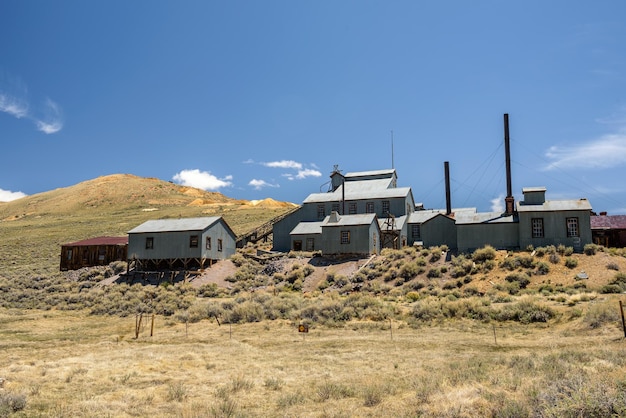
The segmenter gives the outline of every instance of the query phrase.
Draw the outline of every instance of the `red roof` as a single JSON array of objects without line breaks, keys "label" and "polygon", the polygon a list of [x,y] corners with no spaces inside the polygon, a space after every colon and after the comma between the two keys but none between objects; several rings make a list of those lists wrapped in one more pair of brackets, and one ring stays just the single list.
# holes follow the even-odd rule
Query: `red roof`
[{"label": "red roof", "polygon": [[591,230],[606,229],[626,229],[626,215],[613,215],[609,216],[605,215],[598,216],[590,216],[591,226]]},{"label": "red roof", "polygon": [[128,245],[128,236],[122,237],[109,237],[105,236],[103,237],[98,237],[70,243],[64,244],[62,246],[82,246],[105,245]]}]

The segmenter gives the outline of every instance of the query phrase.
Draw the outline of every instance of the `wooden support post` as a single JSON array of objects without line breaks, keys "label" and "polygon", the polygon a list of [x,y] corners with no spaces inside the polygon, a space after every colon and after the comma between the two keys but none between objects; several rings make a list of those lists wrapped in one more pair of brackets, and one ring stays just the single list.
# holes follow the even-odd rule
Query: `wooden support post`
[{"label": "wooden support post", "polygon": [[624,321],[624,305],[623,307],[622,302],[620,299],[619,304],[619,310],[622,315],[622,328],[624,331],[624,338],[626,338],[626,321]]},{"label": "wooden support post", "polygon": [[137,339],[139,334],[142,320],[142,313],[138,314],[140,315],[136,315],[136,322],[135,335],[135,339]]},{"label": "wooden support post", "polygon": [[496,346],[497,344],[496,329],[495,324],[491,324],[493,325],[493,328],[494,342]]},{"label": "wooden support post", "polygon": [[151,326],[150,337],[154,336],[153,335],[154,327],[155,314],[152,314]]}]

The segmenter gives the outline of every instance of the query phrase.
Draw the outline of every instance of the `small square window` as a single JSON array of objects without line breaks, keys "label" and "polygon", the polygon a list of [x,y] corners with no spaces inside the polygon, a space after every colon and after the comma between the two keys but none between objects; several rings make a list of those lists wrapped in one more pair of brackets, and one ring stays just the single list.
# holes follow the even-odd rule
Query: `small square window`
[{"label": "small square window", "polygon": [[366,205],[366,213],[375,213],[375,211],[374,202],[367,202]]},{"label": "small square window", "polygon": [[340,209],[340,207],[339,203],[333,203],[332,206],[332,211],[339,213]]},{"label": "small square window", "polygon": [[198,235],[194,235],[190,236],[190,248],[198,248],[199,240]]},{"label": "small square window", "polygon": [[154,247],[154,238],[152,237],[146,237],[145,246],[146,249],[153,249]]},{"label": "small square window", "polygon": [[307,238],[306,243],[306,251],[314,251],[314,238]]},{"label": "small square window", "polygon": [[341,244],[349,244],[350,242],[350,231],[341,231]]},{"label": "small square window", "polygon": [[349,205],[349,214],[352,215],[357,213],[357,203],[355,202],[350,202]]}]

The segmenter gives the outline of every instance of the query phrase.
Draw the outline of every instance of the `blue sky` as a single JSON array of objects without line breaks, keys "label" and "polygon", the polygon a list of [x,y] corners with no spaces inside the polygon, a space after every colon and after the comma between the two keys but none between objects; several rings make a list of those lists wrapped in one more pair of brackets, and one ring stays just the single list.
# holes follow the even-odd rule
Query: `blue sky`
[{"label": "blue sky", "polygon": [[589,199],[595,211],[626,214],[626,3],[620,0],[584,1],[272,1],[40,1],[2,0],[0,10],[0,201],[71,185],[106,174],[127,173],[192,185],[240,199],[272,198],[300,203],[309,193],[322,191],[335,164],[346,172],[389,168],[393,164],[399,175],[398,185],[412,187],[415,200],[430,208],[445,208],[444,161],[450,161],[453,207],[477,207],[479,211],[501,210],[506,189],[503,137],[503,113],[509,113],[514,196],[520,201],[522,187],[546,186],[548,199]]}]

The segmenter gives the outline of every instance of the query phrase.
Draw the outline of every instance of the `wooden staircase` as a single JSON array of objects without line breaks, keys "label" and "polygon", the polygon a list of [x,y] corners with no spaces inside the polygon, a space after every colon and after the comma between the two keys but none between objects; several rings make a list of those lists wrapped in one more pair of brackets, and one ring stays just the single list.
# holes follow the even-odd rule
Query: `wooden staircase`
[{"label": "wooden staircase", "polygon": [[300,209],[300,205],[272,219],[256,228],[238,236],[236,242],[236,248],[242,248],[249,242],[255,243],[261,240],[267,241],[267,237],[272,234],[273,230],[273,225],[283,219]]}]

